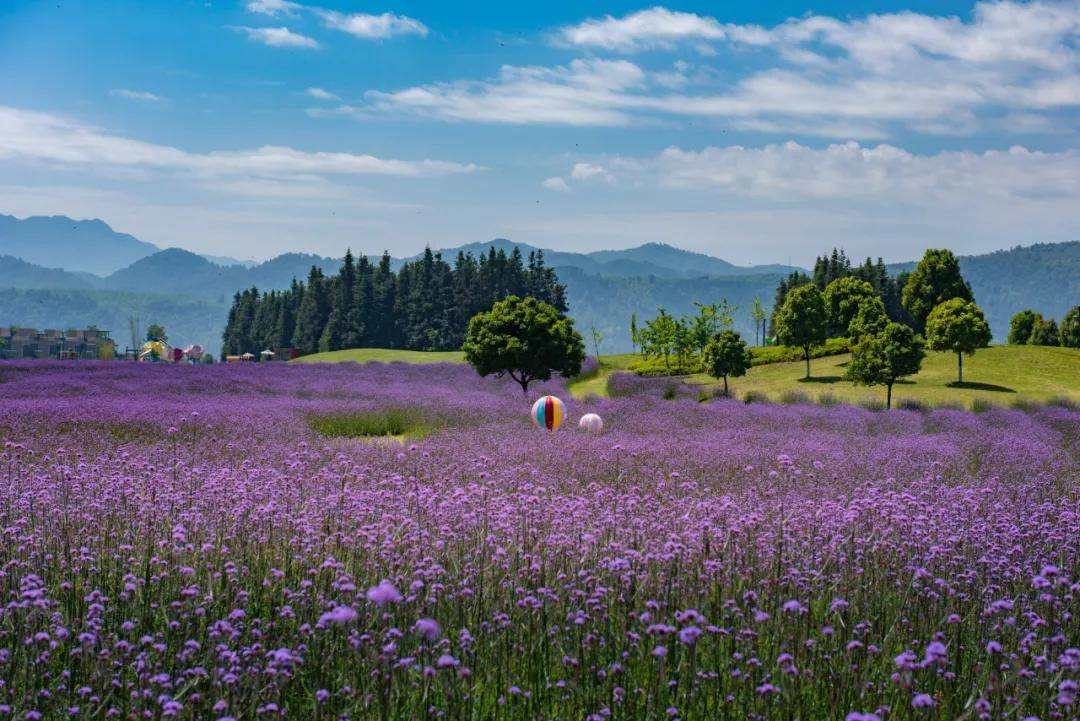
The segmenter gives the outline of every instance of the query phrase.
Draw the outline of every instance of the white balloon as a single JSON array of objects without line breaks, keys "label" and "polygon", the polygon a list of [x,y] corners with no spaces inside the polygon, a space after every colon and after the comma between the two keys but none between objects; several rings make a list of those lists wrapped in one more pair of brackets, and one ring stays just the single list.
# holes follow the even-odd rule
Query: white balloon
[{"label": "white balloon", "polygon": [[591,433],[600,433],[603,429],[603,421],[600,416],[594,413],[587,413],[581,417],[579,424],[579,428]]}]

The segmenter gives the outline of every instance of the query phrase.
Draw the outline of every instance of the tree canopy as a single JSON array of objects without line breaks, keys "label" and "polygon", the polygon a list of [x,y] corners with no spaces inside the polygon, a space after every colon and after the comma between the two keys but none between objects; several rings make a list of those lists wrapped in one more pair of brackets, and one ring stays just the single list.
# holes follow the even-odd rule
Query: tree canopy
[{"label": "tree canopy", "polygon": [[168,336],[165,327],[159,323],[153,323],[148,326],[147,331],[147,339],[156,339],[164,342],[168,342]]},{"label": "tree canopy", "polygon": [[916,330],[924,328],[930,313],[938,306],[945,301],[956,298],[966,301],[973,301],[973,294],[970,286],[961,274],[958,258],[948,249],[929,249],[908,278],[902,292],[902,304],[914,322]]},{"label": "tree canopy", "polygon": [[1041,315],[1029,309],[1025,309],[1015,314],[1010,321],[1010,328],[1007,340],[1008,344],[1017,344],[1022,345],[1028,343],[1035,326],[1041,319]]},{"label": "tree canopy", "polygon": [[460,252],[452,265],[430,249],[394,271],[389,253],[374,263],[365,256],[355,257],[348,251],[338,275],[329,277],[313,265],[305,283],[295,281],[288,290],[261,293],[254,287],[235,295],[222,340],[225,354],[256,353],[265,348],[293,346],[305,354],[358,347],[400,348],[414,350],[453,350],[461,347],[470,317],[510,295],[535,297],[554,306],[561,314],[567,310],[566,291],[553,270],[545,265],[542,251],[530,253],[526,260],[516,248],[510,253],[492,248],[478,257]]},{"label": "tree canopy", "polygon": [[854,318],[850,322],[846,333],[853,343],[857,343],[862,337],[881,332],[890,321],[883,302],[878,296],[861,303]]},{"label": "tree canopy", "polygon": [[877,299],[880,303],[880,298],[870,283],[853,276],[845,276],[830,282],[824,291],[824,299],[827,307],[828,319],[828,333],[832,338],[849,334],[849,327],[856,316],[861,306]]},{"label": "tree canopy", "polygon": [[1067,347],[1076,348],[1080,348],[1080,305],[1073,307],[1065,313],[1059,331],[1061,345]]},{"label": "tree canopy", "polygon": [[723,378],[724,384],[724,395],[729,396],[728,376],[737,377],[744,376],[750,365],[750,355],[745,342],[736,331],[728,329],[716,333],[706,345],[703,356],[705,368],[708,374],[714,378]]},{"label": "tree canopy", "polygon": [[991,339],[991,332],[982,310],[973,302],[956,297],[940,304],[932,310],[926,320],[927,341],[931,350],[956,352],[958,361],[958,383],[963,383],[963,365],[962,358],[964,354],[972,355],[978,348],[986,347]]},{"label": "tree canopy", "polygon": [[529,384],[536,380],[547,381],[555,371],[566,377],[578,374],[585,356],[584,342],[581,335],[574,329],[572,320],[562,315],[554,306],[533,297],[520,298],[512,295],[494,304],[490,310],[478,313],[469,321],[467,335],[462,346],[466,359],[481,376],[494,375],[498,377],[508,375],[521,386],[523,393],[527,393]]},{"label": "tree canopy", "polygon": [[823,295],[814,284],[799,285],[788,292],[787,296],[775,319],[775,328],[779,342],[786,346],[801,348],[804,352],[804,357],[806,364],[806,378],[810,378],[810,367],[811,349],[813,345],[823,342],[827,336],[828,313]]},{"label": "tree canopy", "polygon": [[1060,343],[1060,338],[1058,326],[1054,319],[1045,319],[1040,318],[1034,326],[1030,337],[1028,341],[1030,345],[1053,346],[1058,346]]},{"label": "tree canopy", "polygon": [[853,347],[851,359],[848,364],[846,374],[849,380],[861,385],[885,385],[887,389],[887,408],[891,408],[892,389],[895,382],[904,377],[918,373],[925,355],[923,339],[907,325],[890,322],[878,333],[866,335]]}]

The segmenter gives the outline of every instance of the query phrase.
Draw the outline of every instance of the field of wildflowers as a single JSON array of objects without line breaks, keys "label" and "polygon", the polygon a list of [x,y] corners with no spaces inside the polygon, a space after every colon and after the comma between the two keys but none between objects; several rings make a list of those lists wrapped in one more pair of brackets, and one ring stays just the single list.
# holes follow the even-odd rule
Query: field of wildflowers
[{"label": "field of wildflowers", "polygon": [[[0,719],[722,719],[1076,719],[1080,714],[1080,413],[1064,408],[876,413],[853,407],[747,405],[719,399],[707,403],[643,383],[628,383],[611,399],[567,402],[571,421],[554,435],[532,428],[527,411],[536,394],[562,391],[554,382],[522,396],[516,385],[478,378],[463,365],[174,365],[10,363],[0,368]],[[422,429],[403,443],[319,434],[373,416],[400,419],[391,430]],[[604,416],[606,433],[590,437],[570,427],[587,410]]]}]

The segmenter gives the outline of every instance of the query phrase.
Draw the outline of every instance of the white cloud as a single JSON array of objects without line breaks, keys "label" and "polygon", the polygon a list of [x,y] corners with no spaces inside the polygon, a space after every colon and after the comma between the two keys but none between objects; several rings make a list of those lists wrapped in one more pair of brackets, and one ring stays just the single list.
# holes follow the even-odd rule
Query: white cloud
[{"label": "white cloud", "polygon": [[385,39],[405,35],[416,35],[425,38],[429,33],[428,28],[420,21],[410,17],[388,12],[377,14],[355,13],[345,13],[313,5],[308,5],[286,0],[250,0],[245,7],[250,12],[274,17],[282,15],[296,15],[302,12],[310,13],[322,19],[327,27],[364,39]]},{"label": "white cloud", "polygon": [[235,29],[244,33],[251,39],[266,45],[274,47],[304,48],[317,49],[321,46],[314,38],[295,32],[286,27],[257,27],[240,26]]},{"label": "white cloud", "polygon": [[557,35],[557,41],[561,44],[598,47],[609,50],[633,51],[659,47],[669,47],[675,42],[683,40],[722,40],[728,37],[723,25],[713,18],[700,16],[692,13],[672,11],[662,7],[654,7],[619,18],[609,15],[601,19],[592,19],[575,26],[563,28]]},{"label": "white cloud", "polygon": [[738,146],[709,147],[696,151],[672,147],[655,156],[642,158],[615,156],[606,164],[629,179],[651,186],[683,191],[697,191],[786,203],[841,201],[862,206],[908,204],[931,206],[960,205],[975,207],[989,203],[1023,204],[1036,199],[1073,199],[1080,204],[1080,150],[1051,153],[1031,151],[1021,147],[983,152],[951,151],[921,156],[890,145],[865,146],[853,141],[817,149],[789,142],[756,148]]},{"label": "white cloud", "polygon": [[977,3],[970,20],[902,12],[845,20],[817,15],[793,19],[770,28],[722,23],[717,19],[655,7],[618,18],[608,16],[563,29],[556,35],[559,44],[628,52],[653,48],[674,48],[678,42],[755,48],[753,64],[737,56],[720,71],[701,66],[690,74],[685,64],[657,72],[625,60],[591,59],[553,67],[504,67],[495,78],[415,86],[396,91],[370,93],[373,108],[384,111],[409,112],[448,120],[614,126],[674,118],[714,118],[742,126],[841,138],[846,127],[855,131],[848,137],[883,138],[904,127],[925,134],[966,135],[990,126],[1003,115],[1034,116],[1041,116],[1060,129],[1073,121],[1052,114],[1080,106],[1080,2],[1001,2]]},{"label": "white cloud", "polygon": [[339,96],[324,89],[317,87],[310,87],[305,90],[307,95],[319,100],[329,101],[340,100]]},{"label": "white cloud", "polygon": [[564,179],[556,176],[545,179],[541,184],[545,189],[557,192],[567,192],[571,189]]},{"label": "white cloud", "polygon": [[625,92],[644,85],[645,73],[638,66],[626,61],[576,59],[568,65],[553,68],[504,66],[496,79],[484,82],[441,83],[415,87],[393,93],[369,92],[368,96],[375,108],[386,111],[409,112],[448,120],[481,121],[521,124],[535,123],[603,126],[628,124],[632,119],[622,108],[627,96]]},{"label": "white cloud", "polygon": [[570,177],[575,180],[582,181],[587,181],[593,179],[599,179],[608,182],[614,182],[615,178],[607,169],[601,166],[590,163],[576,163],[571,170]]},{"label": "white cloud", "polygon": [[258,182],[296,183],[310,186],[330,176],[357,176],[374,175],[418,178],[475,172],[479,166],[446,161],[385,159],[369,155],[335,152],[307,152],[288,147],[264,146],[250,150],[235,150],[192,153],[170,146],[154,144],[110,134],[103,130],[55,115],[0,106],[0,158],[33,162],[54,166],[74,166],[98,172],[113,170],[136,170],[166,172],[197,180],[230,179],[235,187],[258,188]]},{"label": "white cloud", "polygon": [[302,7],[297,3],[286,0],[251,0],[247,3],[246,8],[249,12],[273,16],[280,15],[290,15]]},{"label": "white cloud", "polygon": [[121,88],[119,89],[113,89],[108,92],[110,96],[133,100],[152,102],[161,102],[165,99],[149,91],[139,91]]},{"label": "white cloud", "polygon": [[418,20],[388,12],[377,15],[358,13],[350,14],[312,8],[329,27],[346,32],[356,37],[368,39],[385,39],[402,35],[415,35],[425,38],[429,32],[428,28]]}]

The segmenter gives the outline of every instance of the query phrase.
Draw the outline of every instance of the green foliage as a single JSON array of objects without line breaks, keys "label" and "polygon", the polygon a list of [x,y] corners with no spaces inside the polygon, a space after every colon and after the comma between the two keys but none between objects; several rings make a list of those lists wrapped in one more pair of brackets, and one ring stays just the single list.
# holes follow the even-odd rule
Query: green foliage
[{"label": "green foliage", "polygon": [[863,305],[872,304],[875,300],[881,303],[882,314],[884,314],[884,304],[870,283],[853,276],[847,276],[831,281],[824,291],[824,298],[827,309],[828,334],[832,337],[842,336],[849,333],[849,327]]},{"label": "green foliage", "polygon": [[[804,359],[804,349],[781,346],[764,346],[750,349],[752,367],[771,364],[798,361]],[[811,346],[811,359],[848,353],[851,349],[851,342],[847,337],[826,339],[823,343]]]},{"label": "green foliage", "polygon": [[529,383],[535,380],[548,380],[555,371],[568,378],[579,373],[585,354],[584,342],[580,334],[574,329],[572,320],[561,315],[555,307],[533,297],[521,298],[510,296],[493,305],[490,311],[478,313],[469,322],[467,335],[462,347],[466,359],[481,376],[509,374],[527,393]]},{"label": "green foliage", "polygon": [[375,411],[360,413],[340,413],[329,415],[317,415],[309,418],[309,425],[316,431],[325,437],[354,438],[398,436],[418,437],[424,435],[430,430],[430,426],[419,412],[411,409],[380,409]]},{"label": "green foliage", "polygon": [[929,249],[907,280],[902,292],[902,301],[904,309],[911,315],[917,330],[924,328],[931,312],[943,302],[954,298],[969,301],[973,300],[972,288],[962,277],[958,260],[952,252],[946,249]]},{"label": "green foliage", "polygon": [[1029,340],[1029,345],[1056,346],[1060,345],[1060,339],[1058,326],[1054,319],[1045,319],[1039,318],[1032,330]]},{"label": "green foliage", "polygon": [[478,257],[460,252],[452,265],[429,248],[417,259],[404,263],[395,274],[388,252],[376,264],[363,255],[355,258],[349,250],[336,276],[329,277],[313,265],[305,283],[294,282],[288,290],[261,293],[254,287],[235,295],[223,336],[223,349],[227,354],[256,353],[265,348],[292,346],[307,354],[361,347],[439,351],[459,349],[464,340],[469,319],[509,295],[537,297],[564,313],[567,309],[565,289],[551,268],[546,267],[541,251],[531,252],[526,260],[516,247],[510,253],[492,248]]},{"label": "green foliage", "polygon": [[810,362],[812,346],[826,340],[828,317],[824,297],[815,285],[802,285],[790,291],[775,320],[775,328],[778,339],[785,346],[803,348],[806,365],[806,377],[810,378]]},{"label": "green foliage", "polygon": [[763,305],[758,297],[754,296],[750,312],[750,317],[754,324],[755,328],[755,346],[763,344],[766,329],[764,324],[768,316]]},{"label": "green foliage", "polygon": [[923,340],[908,326],[896,323],[888,323],[880,333],[865,336],[853,347],[851,359],[846,370],[846,377],[857,385],[885,385],[887,389],[886,408],[891,408],[892,387],[898,379],[918,373],[925,355]]},{"label": "green foliage", "polygon": [[940,304],[931,311],[926,322],[927,339],[929,347],[933,350],[956,352],[958,360],[958,382],[963,383],[962,354],[972,355],[976,349],[986,347],[991,339],[991,332],[981,309],[973,302],[957,297]]},{"label": "green foliage", "polygon": [[1007,340],[1008,344],[1023,345],[1028,343],[1036,324],[1042,320],[1041,315],[1029,309],[1026,309],[1015,314],[1010,321],[1010,328]]},{"label": "green foliage", "polygon": [[865,336],[880,333],[890,321],[884,303],[881,298],[876,296],[865,300],[859,305],[856,313],[848,325],[847,334],[854,343]]},{"label": "green foliage", "polygon": [[1066,347],[1075,348],[1080,348],[1080,306],[1075,306],[1066,312],[1062,321],[1059,331],[1061,345]]},{"label": "green foliage", "polygon": [[706,345],[703,355],[703,364],[708,374],[714,378],[723,378],[724,384],[724,396],[729,395],[728,376],[735,377],[744,376],[750,365],[751,359],[745,342],[737,332],[732,330],[723,330],[716,334],[712,338]]},{"label": "green foliage", "polygon": [[720,303],[709,305],[697,301],[693,304],[698,310],[698,314],[685,320],[690,332],[693,346],[698,353],[704,353],[705,348],[713,337],[722,330],[730,328],[733,323],[733,315],[737,308],[731,307],[723,298]]},{"label": "green foliage", "polygon": [[681,362],[677,356],[667,362],[661,357],[653,356],[640,359],[630,364],[627,369],[637,375],[653,377],[686,375],[705,372],[699,355],[693,354]]},{"label": "green foliage", "polygon": [[165,327],[159,323],[153,323],[148,326],[147,331],[147,338],[152,338],[168,342],[168,336]]},{"label": "green foliage", "polygon": [[642,353],[646,359],[662,359],[666,375],[672,375],[672,357],[676,356],[677,363],[681,367],[682,354],[678,353],[680,347],[688,342],[688,332],[683,322],[667,313],[661,306],[656,317],[645,322],[645,326],[638,333]]}]

